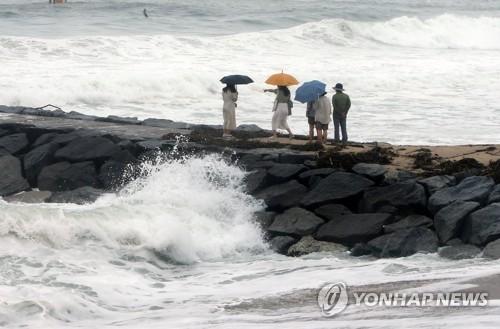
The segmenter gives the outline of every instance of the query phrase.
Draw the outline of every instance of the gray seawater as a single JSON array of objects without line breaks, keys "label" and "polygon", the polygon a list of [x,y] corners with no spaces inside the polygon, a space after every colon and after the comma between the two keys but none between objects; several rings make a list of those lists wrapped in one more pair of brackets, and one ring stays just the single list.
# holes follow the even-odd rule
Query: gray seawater
[{"label": "gray seawater", "polygon": [[[257,123],[267,129],[270,125],[272,97],[261,94],[267,74],[286,69],[302,81],[319,78],[330,84],[344,81],[354,105],[350,121],[351,136],[356,140],[375,140],[402,143],[463,143],[498,142],[500,69],[500,3],[496,1],[177,1],[70,1],[66,5],[49,6],[45,0],[1,0],[0,5],[0,104],[40,106],[49,103],[91,114],[161,117],[192,122],[219,123],[221,119],[220,76],[231,73],[249,73],[257,83],[240,88],[239,123]],[[280,257],[269,250],[253,220],[253,213],[263,205],[246,194],[241,186],[245,173],[213,156],[155,166],[145,165],[148,176],[129,185],[120,195],[107,195],[91,205],[33,204],[9,204],[0,200],[0,326],[39,328],[333,328],[443,328],[498,328],[498,304],[476,309],[401,309],[349,307],[342,315],[331,319],[321,317],[314,294],[326,282],[344,281],[351,286],[369,285],[375,287],[390,283],[397,286],[420,280],[427,282],[419,291],[452,290],[471,286],[466,281],[500,272],[499,262],[477,259],[451,263],[434,255],[417,255],[409,258],[379,260],[351,258],[348,254],[316,254],[299,258]],[[296,132],[306,131],[301,105],[296,104],[290,124]],[[150,18],[146,19],[141,14],[146,7]]]}]

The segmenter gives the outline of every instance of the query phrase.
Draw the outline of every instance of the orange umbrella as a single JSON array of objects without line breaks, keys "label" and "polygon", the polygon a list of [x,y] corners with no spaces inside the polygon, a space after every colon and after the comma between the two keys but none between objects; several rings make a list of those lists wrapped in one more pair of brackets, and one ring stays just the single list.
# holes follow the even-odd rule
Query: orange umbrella
[{"label": "orange umbrella", "polygon": [[291,75],[282,72],[280,73],[271,75],[265,82],[268,84],[272,85],[281,86],[288,86],[295,85],[299,84],[298,80],[294,77]]}]

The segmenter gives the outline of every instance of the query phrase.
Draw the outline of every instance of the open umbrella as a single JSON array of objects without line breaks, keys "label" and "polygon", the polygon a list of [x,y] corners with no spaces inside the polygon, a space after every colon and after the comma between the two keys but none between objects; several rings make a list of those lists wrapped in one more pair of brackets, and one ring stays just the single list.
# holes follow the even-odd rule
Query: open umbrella
[{"label": "open umbrella", "polygon": [[271,75],[266,81],[267,84],[279,86],[288,86],[295,85],[299,84],[299,83],[296,78],[288,74],[282,72],[280,73]]},{"label": "open umbrella", "polygon": [[232,85],[238,85],[249,84],[254,82],[251,78],[245,75],[230,75],[222,78],[220,81],[225,84]]},{"label": "open umbrella", "polygon": [[319,96],[325,92],[326,88],[326,84],[322,82],[317,80],[313,80],[305,83],[299,87],[296,91],[295,100],[304,103],[317,100]]}]

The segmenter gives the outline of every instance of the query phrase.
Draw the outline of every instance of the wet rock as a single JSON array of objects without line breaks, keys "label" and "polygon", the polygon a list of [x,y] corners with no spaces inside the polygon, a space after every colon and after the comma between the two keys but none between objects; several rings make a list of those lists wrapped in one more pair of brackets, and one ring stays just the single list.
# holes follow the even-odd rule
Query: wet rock
[{"label": "wet rock", "polygon": [[350,255],[354,257],[357,257],[371,255],[372,251],[372,249],[365,243],[356,243],[350,251]]},{"label": "wet rock", "polygon": [[387,186],[370,188],[366,190],[363,197],[360,202],[360,211],[365,212],[376,212],[381,211],[381,208],[385,206],[389,206],[406,211],[421,211],[426,209],[427,197],[423,187],[413,181],[408,181]]},{"label": "wet rock", "polygon": [[277,160],[281,163],[290,164],[303,164],[307,161],[314,160],[316,157],[316,155],[311,153],[307,153],[296,151],[282,150],[279,154],[279,160]]},{"label": "wet rock", "polygon": [[374,181],[382,181],[387,170],[385,167],[379,164],[361,163],[357,163],[352,169],[354,172],[358,174],[366,177]]},{"label": "wet rock", "polygon": [[4,200],[8,202],[19,203],[43,203],[47,201],[49,197],[53,194],[49,191],[25,191],[27,192],[22,192],[17,194],[6,197],[4,197]]},{"label": "wet rock", "polygon": [[484,208],[471,213],[464,224],[464,240],[476,245],[481,246],[500,238],[500,203],[494,203]]},{"label": "wet rock", "polygon": [[55,143],[48,143],[37,147],[33,149],[25,155],[24,160],[24,169],[26,177],[32,186],[37,186],[37,178],[43,167],[46,167],[54,162],[54,158],[55,152],[59,149],[59,145]]},{"label": "wet rock", "polygon": [[296,207],[287,210],[283,214],[277,215],[272,224],[266,229],[270,232],[279,235],[289,235],[299,237],[309,235],[315,232],[320,225],[324,223],[322,219],[313,214],[313,213],[301,208]]},{"label": "wet rock", "polygon": [[269,209],[274,210],[281,210],[289,208],[298,205],[307,192],[307,188],[295,180],[293,180],[286,183],[282,184],[275,185],[267,188],[257,193],[255,197],[259,199],[263,199]]},{"label": "wet rock", "polygon": [[144,120],[143,120],[141,124],[147,126],[165,128],[170,128],[173,122],[172,120],[163,119],[149,118]]},{"label": "wet rock", "polygon": [[68,162],[60,162],[43,168],[38,177],[38,186],[40,190],[57,191],[62,191],[73,190],[85,186],[98,187],[98,183],[97,176],[94,164],[89,161],[88,162],[84,162],[72,164]]},{"label": "wet rock", "polygon": [[236,129],[232,131],[232,135],[236,137],[237,138],[244,138],[242,139],[249,138],[269,137],[273,134],[269,131],[267,131],[258,126],[254,124],[241,124],[243,125],[239,125]]},{"label": "wet rock", "polygon": [[138,148],[140,153],[151,151],[166,150],[171,149],[175,144],[170,141],[160,140],[147,140],[145,141],[141,141],[136,144]]},{"label": "wet rock", "polygon": [[94,121],[98,118],[97,116],[89,115],[84,114],[76,111],[71,111],[67,113],[66,112],[65,118],[69,119],[78,120]]},{"label": "wet rock", "polygon": [[26,134],[24,133],[17,133],[19,134],[14,134],[5,136],[0,138],[0,149],[2,148],[12,154],[17,154],[24,150],[29,144],[29,142]]},{"label": "wet rock", "polygon": [[416,175],[413,173],[408,171],[402,170],[397,170],[395,171],[389,171],[385,174],[384,181],[385,184],[392,184],[409,181],[413,181],[416,180]]},{"label": "wet rock", "polygon": [[499,203],[500,201],[500,184],[499,184],[497,185],[496,185],[489,196],[488,200],[488,204],[495,203]]},{"label": "wet rock", "polygon": [[21,163],[19,159],[13,156],[9,155],[0,155],[0,196],[6,196],[10,195],[27,190],[31,187],[22,175]]},{"label": "wet rock", "polygon": [[277,236],[273,238],[272,238],[269,243],[272,250],[273,250],[278,253],[286,255],[289,248],[291,246],[298,241],[298,239],[293,237],[287,236]]},{"label": "wet rock", "polygon": [[319,241],[315,240],[312,236],[304,236],[296,243],[291,246],[288,250],[287,255],[296,257],[316,252],[338,253],[347,251],[346,247],[342,245],[330,242]]},{"label": "wet rock", "polygon": [[453,176],[448,175],[445,175],[441,176],[437,176],[429,177],[424,179],[418,180],[419,184],[423,185],[429,195],[431,195],[435,193],[435,192],[444,188],[449,187],[456,185],[457,182],[455,177]]},{"label": "wet rock", "polygon": [[307,171],[301,173],[298,178],[302,183],[304,183],[308,182],[311,177],[319,177],[324,178],[335,172],[339,171],[338,169],[332,168],[320,168],[318,169],[307,170]]},{"label": "wet rock", "polygon": [[316,240],[337,242],[349,245],[353,245],[359,242],[365,242],[381,234],[383,229],[383,225],[388,223],[393,215],[381,213],[369,213],[367,214],[352,214],[339,217],[320,226],[315,236]]},{"label": "wet rock", "polygon": [[356,196],[360,194],[366,189],[374,184],[371,180],[354,174],[342,172],[335,172],[322,180],[302,199],[301,203],[306,207],[317,207],[325,204],[332,203]]},{"label": "wet rock", "polygon": [[40,146],[44,144],[49,143],[57,136],[61,134],[53,132],[51,133],[47,133],[43,134],[36,139],[32,146],[34,148]]},{"label": "wet rock", "polygon": [[135,167],[129,163],[125,162],[120,162],[112,160],[107,160],[100,168],[98,178],[105,190],[115,190],[118,188],[122,187],[133,180],[136,176]]},{"label": "wet rock", "polygon": [[87,186],[79,188],[73,190],[60,192],[56,192],[46,201],[49,203],[72,203],[81,205],[94,202],[103,194],[102,190],[97,189]]},{"label": "wet rock", "polygon": [[271,225],[275,218],[277,214],[275,212],[265,211],[259,211],[254,214],[254,218],[257,223],[261,228],[265,230]]},{"label": "wet rock", "polygon": [[55,153],[55,157],[58,159],[74,162],[79,162],[93,160],[100,160],[109,159],[114,154],[120,152],[120,147],[104,137],[91,137],[89,138],[83,138],[77,139],[71,142],[66,146],[60,149]]},{"label": "wet rock", "polygon": [[35,142],[35,144],[40,143],[40,145],[44,137],[45,138],[51,139],[47,142],[51,142],[56,143],[60,145],[66,145],[71,142],[77,139],[82,138],[78,133],[74,132],[70,133],[62,134],[56,134],[56,136],[51,137],[49,136],[45,137],[46,134],[40,136]]},{"label": "wet rock", "polygon": [[386,225],[384,227],[384,231],[386,234],[394,232],[399,230],[403,230],[422,226],[423,227],[432,227],[433,223],[432,219],[426,216],[420,215],[410,215],[392,224]]},{"label": "wet rock", "polygon": [[330,204],[314,209],[314,213],[320,217],[328,221],[333,220],[341,216],[347,215],[352,213],[347,207],[341,204]]},{"label": "wet rock", "polygon": [[282,183],[294,178],[298,176],[303,171],[307,170],[306,166],[298,164],[276,164],[268,170],[267,174],[270,182],[274,184]]},{"label": "wet rock", "polygon": [[141,123],[138,119],[137,117],[122,117],[113,115],[109,115],[109,116],[102,118],[104,117],[99,117],[95,119],[95,121],[104,122],[116,123],[121,124],[128,124],[137,125]]},{"label": "wet rock", "polygon": [[267,186],[268,186],[268,178],[267,171],[264,169],[260,169],[252,172],[247,175],[245,179],[247,191],[251,194],[253,194],[259,190]]},{"label": "wet rock", "polygon": [[372,254],[378,257],[386,258],[387,257],[404,257],[412,255],[416,253],[432,253],[437,251],[438,247],[438,239],[434,232],[427,228],[423,227],[418,227],[405,230],[399,230],[389,234],[378,237],[368,242],[368,246],[372,249]]},{"label": "wet rock", "polygon": [[0,137],[2,137],[9,134],[9,131],[5,129],[0,128]]},{"label": "wet rock", "polygon": [[440,249],[438,253],[441,257],[453,260],[458,260],[474,258],[478,256],[481,252],[481,249],[474,245],[462,244],[463,245],[447,246]]},{"label": "wet rock", "polygon": [[450,240],[458,236],[459,236],[465,220],[468,215],[479,208],[480,204],[476,202],[456,201],[438,211],[434,218],[434,225],[438,236],[441,243],[445,243]]},{"label": "wet rock", "polygon": [[498,239],[487,244],[483,251],[483,257],[493,259],[500,259],[500,239]]},{"label": "wet rock", "polygon": [[440,209],[450,204],[455,201],[473,201],[478,202],[481,204],[485,204],[488,198],[488,197],[494,186],[494,181],[489,177],[473,176],[465,179],[457,185],[439,190],[430,197],[428,206],[430,211],[433,213],[437,213]]}]

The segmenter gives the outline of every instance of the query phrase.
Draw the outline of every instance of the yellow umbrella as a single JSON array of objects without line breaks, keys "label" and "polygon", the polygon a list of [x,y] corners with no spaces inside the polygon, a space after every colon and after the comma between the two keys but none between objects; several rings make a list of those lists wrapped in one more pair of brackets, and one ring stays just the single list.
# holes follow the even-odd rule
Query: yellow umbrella
[{"label": "yellow umbrella", "polygon": [[299,82],[296,78],[291,75],[282,72],[280,73],[271,75],[266,81],[267,84],[279,86],[286,86],[297,85],[300,83]]}]

